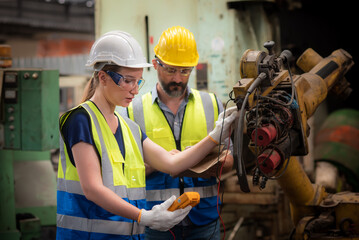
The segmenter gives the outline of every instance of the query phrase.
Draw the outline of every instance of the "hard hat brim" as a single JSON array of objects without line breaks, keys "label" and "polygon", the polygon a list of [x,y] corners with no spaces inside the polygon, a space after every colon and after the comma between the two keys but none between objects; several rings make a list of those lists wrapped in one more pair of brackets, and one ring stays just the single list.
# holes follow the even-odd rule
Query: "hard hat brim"
[{"label": "hard hat brim", "polygon": [[145,63],[130,65],[122,65],[111,62],[98,62],[94,64],[86,64],[86,67],[91,67],[95,70],[93,71],[98,71],[102,70],[103,67],[107,65],[115,65],[124,67],[133,68],[140,68],[153,67],[153,64]]}]

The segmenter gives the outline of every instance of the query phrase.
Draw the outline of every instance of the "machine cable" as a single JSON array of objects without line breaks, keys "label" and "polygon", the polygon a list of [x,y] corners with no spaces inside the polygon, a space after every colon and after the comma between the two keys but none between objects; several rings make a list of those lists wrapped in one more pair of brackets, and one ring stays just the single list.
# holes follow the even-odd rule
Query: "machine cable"
[{"label": "machine cable", "polygon": [[[243,138],[244,120],[245,114],[245,110],[248,100],[249,96],[259,85],[267,76],[268,75],[264,73],[260,73],[258,77],[255,79],[253,83],[249,88],[242,103],[240,114],[238,121],[237,134],[235,134],[234,139],[235,144],[234,151],[235,158],[238,159],[237,162],[237,175],[241,190],[246,193],[250,192],[244,164],[244,160],[242,158]],[[238,143],[238,149],[236,145],[237,145]]]},{"label": "machine cable", "polygon": [[[223,219],[222,220],[221,215],[222,207],[219,211],[219,195],[221,179],[221,176],[224,164],[225,164],[225,160],[221,163],[221,164],[217,166],[216,173],[216,177],[218,181],[217,196],[217,212],[219,216],[219,218],[222,224],[224,233],[223,236],[223,240],[225,237],[225,225]],[[225,114],[228,104],[230,101],[234,101],[235,100],[231,97],[232,91],[229,94],[229,98],[230,98],[226,103],[224,107],[223,117],[222,122],[222,127],[221,129],[219,142],[221,143],[222,142],[223,126],[224,126]],[[228,140],[228,142],[226,152],[224,159],[227,159],[226,158],[229,150],[231,139],[230,133],[228,139]],[[220,162],[221,146],[219,143],[218,152],[218,158],[217,162]],[[210,239],[213,237],[214,233],[216,230],[216,228],[215,228],[212,234],[209,239]],[[222,194],[222,198],[223,200],[224,193],[223,191]],[[229,133],[231,132],[231,127],[229,130]]]},{"label": "machine cable", "polygon": [[[289,130],[293,123],[290,111],[287,107],[294,105],[296,108],[296,103],[294,99],[294,93],[295,89],[289,63],[290,62],[286,61],[290,78],[291,84],[291,95],[284,91],[277,91],[273,93],[271,97],[265,96],[260,96],[257,90],[255,98],[258,100],[255,107],[255,120],[254,122],[255,126],[254,133],[255,135],[254,140],[254,144],[256,159],[256,167],[253,172],[253,185],[259,185],[260,189],[264,189],[266,184],[266,180],[276,180],[282,176],[286,171],[290,161],[291,151],[288,156],[284,156],[285,159],[288,159],[285,166],[282,171],[278,176],[274,176],[279,172],[275,172],[274,174],[269,175],[262,171],[260,166],[265,164],[275,149],[276,148],[272,145],[267,146],[261,153],[258,153],[258,136],[259,108],[264,109],[270,113],[271,117],[271,122],[275,127],[277,132],[282,133],[276,136],[276,142],[281,142],[284,138],[288,138],[291,146],[292,142],[290,132],[282,131],[280,129],[280,124],[287,126]],[[270,151],[262,162],[259,163],[258,156],[270,148]],[[270,109],[279,110],[282,112],[281,116],[286,115],[286,117],[278,118],[276,113]],[[273,105],[269,103],[261,103],[260,100],[266,100],[276,104],[278,105]],[[250,122],[250,120],[247,113],[247,122]],[[262,181],[259,183],[260,178],[262,175]],[[283,102],[288,99],[290,100],[287,102]],[[279,100],[282,98],[284,100]],[[261,114],[263,111],[261,110]]]}]

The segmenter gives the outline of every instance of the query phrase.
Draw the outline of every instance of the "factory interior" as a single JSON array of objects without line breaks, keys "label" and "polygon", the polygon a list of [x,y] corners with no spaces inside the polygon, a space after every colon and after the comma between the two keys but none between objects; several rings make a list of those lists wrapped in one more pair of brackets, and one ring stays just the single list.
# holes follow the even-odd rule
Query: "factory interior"
[{"label": "factory interior", "polygon": [[[247,114],[245,122],[240,116],[235,123],[232,135],[234,162],[232,170],[217,177],[219,197],[222,204],[219,208],[221,240],[286,240],[359,239],[359,84],[355,77],[359,72],[358,62],[359,50],[356,34],[358,9],[354,1],[310,0],[73,0],[0,0],[0,223],[0,240],[48,240],[56,239],[57,201],[57,175],[59,160],[59,116],[80,104],[84,88],[92,75],[92,70],[85,66],[93,43],[103,34],[115,30],[128,31],[139,43],[147,62],[151,62],[158,39],[164,30],[173,26],[184,26],[194,34],[200,59],[189,78],[189,87],[215,94],[225,107],[235,106]],[[144,85],[139,92],[139,97],[152,90],[157,81],[157,72],[149,66],[143,70]],[[284,107],[269,103],[260,106],[259,102],[269,98],[286,98],[292,96],[292,105]],[[275,121],[280,127],[281,139],[271,138],[270,127]],[[260,88],[252,92],[251,84],[261,77],[262,72],[267,73]],[[282,123],[285,114],[294,120],[290,123]],[[267,136],[266,144],[258,146],[258,142]],[[269,159],[271,166],[260,164]],[[272,157],[277,151],[279,160]]]}]

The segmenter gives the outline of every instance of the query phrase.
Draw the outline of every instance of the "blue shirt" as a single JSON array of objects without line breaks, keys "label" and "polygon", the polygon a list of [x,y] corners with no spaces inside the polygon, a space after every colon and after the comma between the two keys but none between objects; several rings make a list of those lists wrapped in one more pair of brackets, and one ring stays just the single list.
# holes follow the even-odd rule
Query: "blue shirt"
[{"label": "blue shirt", "polygon": [[[73,157],[72,150],[71,150],[74,145],[80,142],[88,143],[94,146],[98,156],[100,159],[100,156],[95,145],[92,133],[91,127],[90,118],[86,110],[82,108],[77,108],[71,113],[61,129],[61,132],[63,136],[64,142],[66,146],[71,163],[75,166],[75,163]],[[125,150],[120,122],[119,121],[118,127],[114,135],[116,139],[123,157],[125,160]],[[142,133],[142,142],[148,137],[141,129]]]}]

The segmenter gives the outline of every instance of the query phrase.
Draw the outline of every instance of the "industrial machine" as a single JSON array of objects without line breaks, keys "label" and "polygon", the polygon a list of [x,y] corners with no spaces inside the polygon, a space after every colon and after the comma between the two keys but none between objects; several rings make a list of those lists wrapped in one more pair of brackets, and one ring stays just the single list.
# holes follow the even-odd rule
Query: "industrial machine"
[{"label": "industrial machine", "polygon": [[253,185],[257,185],[261,189],[265,188],[268,180],[276,180],[290,201],[291,215],[295,228],[291,235],[290,239],[359,239],[359,193],[345,192],[333,194],[327,193],[324,187],[312,183],[304,171],[296,156],[302,156],[308,154],[308,145],[307,138],[310,132],[307,121],[314,113],[320,103],[326,98],[329,91],[344,95],[351,93],[350,85],[343,76],[354,64],[351,55],[343,49],[336,50],[330,56],[323,58],[312,49],[308,49],[297,59],[297,64],[304,72],[300,75],[292,75],[290,65],[293,59],[291,52],[285,49],[277,58],[273,50],[274,42],[269,40],[263,45],[269,52],[248,50],[243,54],[240,64],[240,73],[242,78],[233,88],[232,94],[237,107],[241,110],[234,136],[234,156],[237,162],[236,171],[241,190],[245,192],[250,192],[243,156],[243,137],[245,133],[250,139],[248,147],[255,156],[256,162],[253,172]]},{"label": "industrial machine", "polygon": [[342,108],[330,113],[321,126],[315,137],[315,147],[313,153],[316,167],[315,182],[321,185],[325,186],[326,190],[333,192],[350,191],[359,192],[359,129],[359,111],[352,108]]},{"label": "industrial machine", "polygon": [[56,227],[56,176],[51,161],[51,149],[58,148],[59,135],[58,130],[59,102],[59,70],[29,69],[18,69],[5,67],[0,69],[0,113],[0,198],[0,239],[50,239],[43,236],[45,228]]}]

